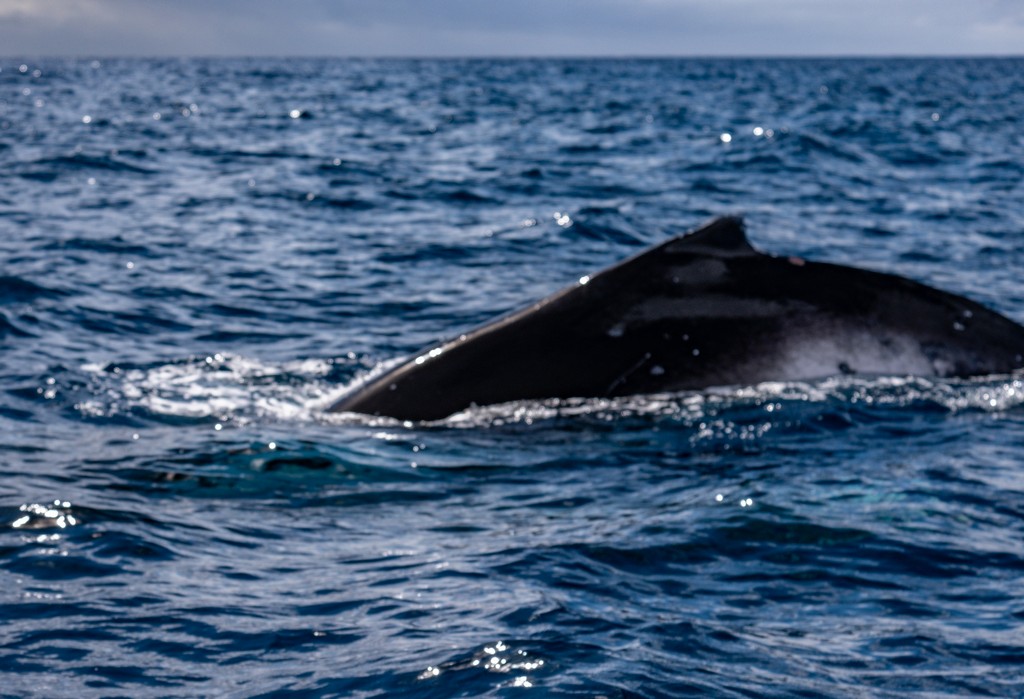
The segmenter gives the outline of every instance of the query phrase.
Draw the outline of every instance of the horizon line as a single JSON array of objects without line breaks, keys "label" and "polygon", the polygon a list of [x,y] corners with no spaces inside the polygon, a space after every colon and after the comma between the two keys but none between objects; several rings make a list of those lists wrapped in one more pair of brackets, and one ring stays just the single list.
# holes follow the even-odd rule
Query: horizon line
[{"label": "horizon line", "polygon": [[886,60],[915,60],[1012,59],[1024,58],[1024,53],[952,53],[946,54],[918,53],[755,54],[534,54],[452,54],[448,55],[400,54],[247,54],[243,53],[207,54],[200,53],[190,54],[64,54],[58,53],[30,54],[0,53],[0,60],[12,59],[25,60],[55,59],[74,60],[119,60],[198,59],[205,60],[226,59],[321,60],[434,60],[445,61],[468,60],[585,60],[589,61],[608,60],[859,60],[881,59]]}]

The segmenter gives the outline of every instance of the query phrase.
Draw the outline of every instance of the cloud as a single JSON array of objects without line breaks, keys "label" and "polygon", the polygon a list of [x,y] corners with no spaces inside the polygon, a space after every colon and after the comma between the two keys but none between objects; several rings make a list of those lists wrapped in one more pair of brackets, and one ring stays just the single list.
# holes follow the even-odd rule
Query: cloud
[{"label": "cloud", "polygon": [[505,0],[499,3],[457,0],[174,0],[0,0],[0,51],[8,55],[684,55],[985,54],[1019,53],[1024,43],[1024,9],[1017,0],[861,0],[855,3],[832,0]]}]

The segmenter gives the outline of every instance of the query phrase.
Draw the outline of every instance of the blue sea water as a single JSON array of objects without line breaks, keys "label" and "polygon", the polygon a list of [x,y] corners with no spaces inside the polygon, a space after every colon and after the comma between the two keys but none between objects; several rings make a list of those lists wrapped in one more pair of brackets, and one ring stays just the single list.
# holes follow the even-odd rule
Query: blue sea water
[{"label": "blue sea water", "polygon": [[327,415],[324,408],[373,368],[525,303],[718,214],[743,213],[754,244],[764,250],[896,272],[968,296],[1024,322],[1024,60],[99,60],[3,59],[0,73],[0,696],[929,697],[1024,696],[1024,387],[1019,376],[956,381],[847,377],[618,400],[549,401],[479,409],[428,425]]}]

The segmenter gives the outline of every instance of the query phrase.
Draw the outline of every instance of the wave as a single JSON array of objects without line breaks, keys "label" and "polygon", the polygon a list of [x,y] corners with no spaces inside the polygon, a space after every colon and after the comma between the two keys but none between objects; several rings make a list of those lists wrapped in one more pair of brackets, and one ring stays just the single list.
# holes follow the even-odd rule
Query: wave
[{"label": "wave", "polygon": [[18,276],[4,275],[0,277],[0,305],[30,303],[43,298],[59,298],[69,294],[65,290],[45,286]]},{"label": "wave", "polygon": [[76,153],[72,155],[37,159],[24,164],[18,174],[27,179],[49,182],[53,181],[66,174],[84,171],[91,171],[111,173],[122,173],[142,175],[151,175],[157,173],[156,169],[145,167],[111,155],[90,155],[82,153]]}]

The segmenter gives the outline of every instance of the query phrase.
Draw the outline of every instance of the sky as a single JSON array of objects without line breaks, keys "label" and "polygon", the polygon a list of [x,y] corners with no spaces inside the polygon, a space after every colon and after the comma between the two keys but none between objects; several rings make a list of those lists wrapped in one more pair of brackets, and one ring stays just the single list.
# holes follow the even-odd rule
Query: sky
[{"label": "sky", "polygon": [[0,55],[13,56],[365,56],[650,56],[1017,55],[1024,53],[1024,0],[0,0]]}]

